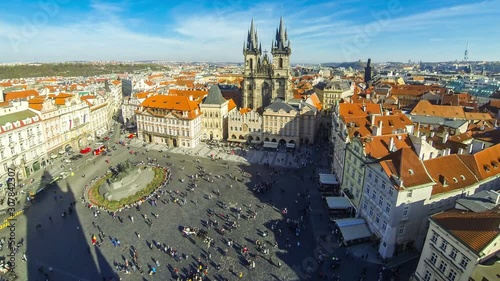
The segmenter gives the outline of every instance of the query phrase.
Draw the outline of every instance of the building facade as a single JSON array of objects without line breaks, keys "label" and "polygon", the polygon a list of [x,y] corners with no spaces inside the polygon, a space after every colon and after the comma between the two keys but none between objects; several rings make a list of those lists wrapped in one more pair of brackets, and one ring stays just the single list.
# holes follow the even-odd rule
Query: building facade
[{"label": "building facade", "polygon": [[[421,281],[439,280],[460,281],[474,281],[495,280],[498,276],[498,269],[493,279],[486,278],[487,272],[486,268],[498,268],[498,254],[500,250],[500,231],[498,227],[500,223],[500,214],[497,206],[492,210],[480,212],[474,212],[457,209],[452,209],[435,215],[430,218],[430,224],[428,233],[418,266],[413,279]],[[493,262],[484,263],[492,257]]]},{"label": "building facade", "polygon": [[148,143],[152,143],[163,144],[167,146],[190,148],[194,148],[201,141],[202,135],[202,115],[197,103],[184,96],[155,95],[147,98],[141,104],[136,113],[137,123],[137,133],[139,138]]},{"label": "building facade", "polygon": [[228,115],[228,141],[239,142],[257,143],[258,144],[262,143],[262,126],[263,122],[262,117],[257,111],[247,108],[243,108],[243,109],[231,111]]},{"label": "building facade", "polygon": [[210,140],[220,140],[227,139],[227,128],[228,122],[227,117],[229,112],[235,109],[236,105],[230,100],[225,100],[218,86],[216,85],[211,87],[207,95],[200,105],[203,121],[202,125],[203,131],[203,139]]},{"label": "building facade", "polygon": [[41,119],[37,113],[29,109],[27,101],[19,101],[0,108],[0,175],[1,183],[5,183],[9,175],[9,169],[13,170],[17,181],[26,180],[32,173],[37,171],[48,164],[47,154]]}]

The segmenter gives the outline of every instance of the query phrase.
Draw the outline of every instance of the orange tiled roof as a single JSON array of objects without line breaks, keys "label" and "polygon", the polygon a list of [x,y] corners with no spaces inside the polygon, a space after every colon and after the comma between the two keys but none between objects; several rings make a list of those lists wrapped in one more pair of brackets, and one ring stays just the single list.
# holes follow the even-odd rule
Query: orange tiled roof
[{"label": "orange tiled roof", "polygon": [[311,100],[314,106],[315,107],[319,110],[322,110],[322,105],[316,93],[312,94],[309,97]]},{"label": "orange tiled roof", "polygon": [[466,188],[472,185],[478,181],[474,174],[460,159],[456,154],[429,159],[423,162],[429,174],[435,182],[432,191],[432,195],[449,192],[458,189]]},{"label": "orange tiled roof", "polygon": [[415,85],[406,84],[402,85],[391,85],[392,87],[391,94],[394,95],[420,96],[430,91],[436,92],[440,94],[444,94],[446,93],[446,89],[447,88],[436,85]]},{"label": "orange tiled roof", "polygon": [[363,139],[365,144],[364,149],[366,154],[372,158],[379,159],[385,157],[391,153],[389,146],[391,138],[392,138],[394,145],[396,150],[403,148],[408,148],[412,146],[411,141],[407,134],[401,134],[399,135],[389,135],[375,136]]},{"label": "orange tiled roof", "polygon": [[182,96],[160,95],[156,95],[147,98],[141,103],[141,107],[149,108],[170,110],[177,111],[188,111],[189,119],[193,119],[197,117],[200,113],[199,109],[197,115],[195,112],[198,108],[198,103],[190,100],[188,97]]},{"label": "orange tiled roof", "polygon": [[466,118],[464,110],[461,106],[455,106],[435,105],[431,104],[428,100],[420,100],[413,110],[412,110],[410,114],[415,115],[435,116],[447,118],[455,118],[464,119]]},{"label": "orange tiled roof", "polygon": [[429,177],[423,164],[414,151],[409,147],[404,147],[392,153],[386,157],[380,163],[384,172],[386,173],[389,178],[393,180],[395,186],[398,190],[400,187],[396,184],[395,178],[401,179],[403,187],[409,188],[433,183],[433,180]]},{"label": "orange tiled roof", "polygon": [[494,119],[489,113],[473,112],[465,112],[465,118],[468,120],[490,120]]},{"label": "orange tiled roof", "polygon": [[[379,104],[374,104],[372,103],[368,104],[354,103],[340,103],[339,106],[339,115],[343,117],[365,117],[369,115],[367,114],[381,114],[381,108]],[[363,110],[363,106],[366,106],[366,111]]]},{"label": "orange tiled roof", "polygon": [[0,82],[0,87],[10,87],[14,85],[9,81],[7,82]]},{"label": "orange tiled roof", "polygon": [[460,241],[477,254],[478,254],[487,246],[496,239],[498,239],[500,232],[499,226],[500,224],[500,211],[498,206],[492,210],[481,212],[465,212],[462,210],[455,209],[436,214],[431,217],[431,220],[451,234]]},{"label": "orange tiled roof", "polygon": [[43,107],[43,103],[45,100],[45,98],[39,97],[35,97],[37,98],[33,98],[28,101],[29,105],[29,107],[35,110],[40,111],[41,111]]},{"label": "orange tiled roof", "polygon": [[241,112],[239,113],[243,115],[253,110],[250,108],[242,108],[238,111]]},{"label": "orange tiled roof", "polygon": [[40,96],[39,95],[39,92],[36,90],[32,89],[30,90],[26,90],[9,92],[5,94],[5,101],[10,101],[20,99],[25,99],[31,97],[31,98]]},{"label": "orange tiled roof", "polygon": [[234,109],[235,107],[236,109],[236,103],[232,100],[234,99],[229,99],[228,108],[228,112]]},{"label": "orange tiled roof", "polygon": [[471,155],[460,154],[458,156],[471,171],[476,175],[479,180],[483,180],[496,175],[500,173],[500,143],[490,147]]},{"label": "orange tiled roof", "polygon": [[121,84],[121,81],[119,80],[115,80],[111,82],[113,85],[117,86]]},{"label": "orange tiled roof", "polygon": [[139,92],[141,93],[137,93],[135,94],[138,99],[142,99],[148,97],[150,95],[155,94],[152,92]]}]

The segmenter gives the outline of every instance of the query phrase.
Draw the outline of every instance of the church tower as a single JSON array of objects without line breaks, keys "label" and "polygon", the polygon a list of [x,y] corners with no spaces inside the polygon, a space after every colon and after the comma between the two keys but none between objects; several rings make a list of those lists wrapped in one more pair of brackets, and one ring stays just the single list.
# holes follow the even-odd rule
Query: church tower
[{"label": "church tower", "polygon": [[272,43],[272,47],[271,51],[273,59],[273,86],[272,99],[280,98],[286,101],[293,98],[291,82],[290,57],[291,55],[291,45],[288,39],[287,31],[284,26],[283,17],[281,17],[279,26],[276,32],[275,38]]},{"label": "church tower", "polygon": [[252,19],[250,30],[248,32],[246,41],[244,42],[243,53],[245,62],[243,88],[243,107],[248,107],[259,111],[271,103],[272,93],[272,88],[273,84],[271,78],[272,67],[266,53],[263,57],[261,45],[258,40],[258,36]]}]

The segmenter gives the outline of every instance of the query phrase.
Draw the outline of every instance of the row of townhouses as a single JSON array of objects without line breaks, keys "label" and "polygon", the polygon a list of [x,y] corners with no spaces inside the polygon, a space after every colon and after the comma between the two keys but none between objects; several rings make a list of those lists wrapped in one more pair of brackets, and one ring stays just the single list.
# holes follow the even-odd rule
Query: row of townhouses
[{"label": "row of townhouses", "polygon": [[485,190],[498,190],[500,186],[500,145],[494,136],[498,127],[496,119],[487,113],[465,112],[462,106],[447,106],[432,104],[426,100],[419,101],[412,111],[405,113],[354,95],[350,102],[338,103],[333,109],[331,142],[333,147],[331,158],[331,171],[335,176],[342,195],[348,198],[356,217],[361,218],[369,229],[378,246],[378,252],[382,258],[391,258],[406,250],[423,248],[428,226],[428,217],[453,207],[457,199]]},{"label": "row of townhouses", "polygon": [[51,92],[44,88],[39,91],[34,89],[6,91],[2,89],[0,104],[0,176],[1,182],[6,182],[9,168],[16,170],[17,180],[25,180],[34,172],[44,168],[52,162],[51,160],[71,151],[75,153],[88,146],[90,142],[103,135],[110,130],[113,118],[120,108],[122,98],[121,85],[120,81],[114,81],[107,86],[103,84],[88,87],[84,90],[73,89],[66,92],[59,91]]}]

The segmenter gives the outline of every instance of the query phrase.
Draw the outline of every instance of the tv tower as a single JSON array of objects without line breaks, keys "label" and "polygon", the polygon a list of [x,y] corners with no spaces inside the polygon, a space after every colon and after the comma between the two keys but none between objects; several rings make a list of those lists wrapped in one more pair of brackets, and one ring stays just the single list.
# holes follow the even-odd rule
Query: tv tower
[{"label": "tv tower", "polygon": [[466,48],[464,54],[464,62],[467,62],[469,58],[469,44],[467,41]]}]

